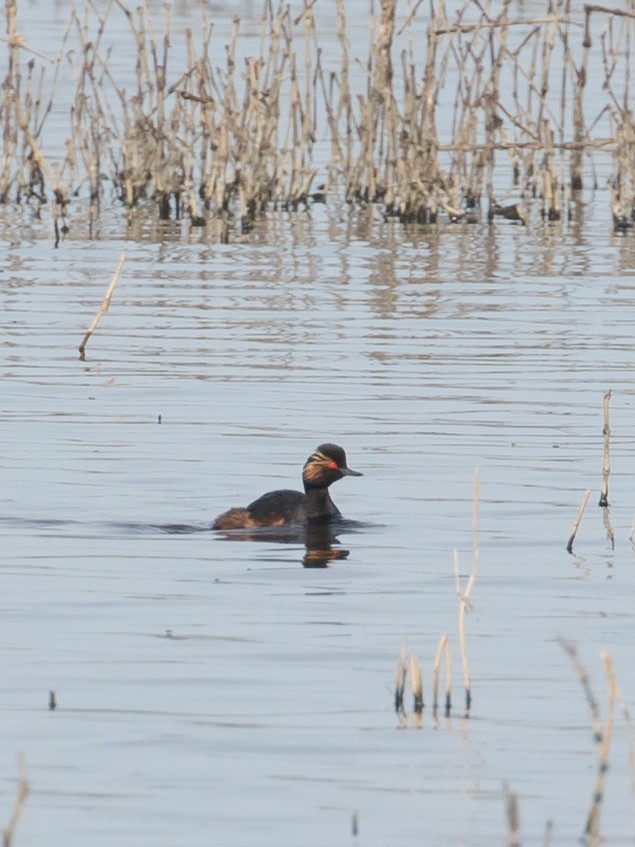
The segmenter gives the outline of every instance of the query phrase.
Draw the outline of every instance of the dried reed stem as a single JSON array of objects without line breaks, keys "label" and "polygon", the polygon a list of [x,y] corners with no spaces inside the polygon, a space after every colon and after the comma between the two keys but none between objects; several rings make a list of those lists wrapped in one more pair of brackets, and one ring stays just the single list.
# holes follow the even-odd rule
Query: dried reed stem
[{"label": "dried reed stem", "polygon": [[[588,73],[590,46],[587,42],[583,40],[580,64],[578,68],[573,59],[569,44],[569,30],[567,25],[563,37],[565,60],[571,67],[574,87],[573,94],[572,119],[573,125],[574,141],[582,144],[587,136],[584,117],[584,94]],[[583,188],[582,164],[583,160],[582,147],[571,152],[570,161],[570,185],[572,190],[578,191]]]},{"label": "dried reed stem", "polygon": [[17,825],[23,813],[24,808],[30,789],[29,783],[27,778],[25,761],[24,757],[21,753],[18,757],[19,777],[14,805],[8,822],[3,831],[3,847],[11,847],[14,837]]},{"label": "dried reed stem", "polygon": [[433,670],[433,712],[436,716],[439,706],[439,685],[441,661],[445,659],[445,716],[449,717],[451,710],[452,666],[451,668],[451,649],[447,635],[443,634],[439,640],[435,656]]},{"label": "dried reed stem", "polygon": [[424,705],[423,682],[421,671],[418,659],[415,654],[411,654],[410,659],[410,666],[411,682],[413,697],[413,710],[415,715],[421,715]]},{"label": "dried reed stem", "polygon": [[471,607],[470,596],[477,576],[480,558],[478,535],[479,486],[480,476],[480,470],[476,466],[474,474],[472,512],[472,568],[466,586],[465,591],[461,591],[458,567],[458,554],[455,550],[454,564],[455,582],[458,598],[458,628],[463,675],[465,694],[465,714],[469,715],[472,700],[471,681],[467,651],[465,629],[465,619],[466,613]]},{"label": "dried reed stem", "polygon": [[116,268],[100,307],[91,324],[84,336],[79,346],[80,358],[84,358],[85,347],[90,337],[99,324],[102,318],[108,311],[113,293],[126,259],[125,254],[122,254]]},{"label": "dried reed stem", "polygon": [[395,672],[395,693],[394,698],[395,710],[400,716],[404,715],[404,697],[407,672],[407,659],[406,655],[407,649],[405,636],[403,637]]},{"label": "dried reed stem", "polygon": [[573,523],[570,536],[566,548],[569,553],[573,553],[573,545],[580,523],[591,493],[591,489],[585,489],[584,495]]}]

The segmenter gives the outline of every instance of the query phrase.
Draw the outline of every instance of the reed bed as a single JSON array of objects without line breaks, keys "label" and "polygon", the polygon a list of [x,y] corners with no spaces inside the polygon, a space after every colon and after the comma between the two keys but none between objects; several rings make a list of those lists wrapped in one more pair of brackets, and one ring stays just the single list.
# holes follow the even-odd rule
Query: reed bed
[{"label": "reed bed", "polygon": [[[513,0],[462,0],[449,16],[444,0],[399,4],[394,0],[371,2],[368,55],[351,56],[345,0],[335,0],[340,65],[325,67],[315,13],[321,0],[308,0],[294,6],[264,0],[258,51],[245,55],[240,17],[235,16],[222,54],[213,37],[213,25],[202,8],[185,35],[177,68],[170,4],[157,19],[148,0],[137,9],[115,0],[96,8],[87,0],[70,0],[70,23],[54,59],[31,51],[20,33],[16,0],[5,0],[6,68],[0,92],[0,127],[4,150],[0,166],[0,203],[52,203],[57,239],[65,231],[67,207],[76,196],[89,199],[91,225],[108,195],[127,209],[149,206],[159,218],[186,218],[195,226],[219,220],[221,237],[229,237],[235,226],[248,231],[256,216],[271,207],[297,209],[337,191],[351,204],[378,204],[385,214],[406,222],[526,220],[536,207],[544,219],[566,221],[582,188],[597,186],[595,155],[608,156],[610,211],[615,229],[626,230],[635,222],[635,126],[630,103],[635,7],[576,6],[569,0],[546,0],[542,16],[518,18]],[[44,132],[47,116],[62,97],[59,77],[71,71],[74,88],[63,155],[49,153]],[[113,58],[118,50],[132,56],[134,82],[117,79]],[[125,45],[110,43],[113,17],[123,16],[129,36]],[[317,140],[326,138],[330,151],[318,168],[314,160]],[[587,94],[593,68],[593,97]],[[322,168],[324,185],[314,185]]]}]

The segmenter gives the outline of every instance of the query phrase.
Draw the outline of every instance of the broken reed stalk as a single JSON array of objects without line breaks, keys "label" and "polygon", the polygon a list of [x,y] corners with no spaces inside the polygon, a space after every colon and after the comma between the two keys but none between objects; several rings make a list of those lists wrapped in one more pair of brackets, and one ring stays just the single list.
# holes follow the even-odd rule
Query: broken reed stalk
[{"label": "broken reed stalk", "polygon": [[570,536],[566,548],[569,553],[573,553],[573,545],[580,523],[591,493],[591,489],[585,489],[584,495],[573,523]]},{"label": "broken reed stalk", "polygon": [[433,712],[436,717],[439,706],[439,691],[440,669],[442,659],[445,659],[445,716],[449,718],[451,711],[451,692],[452,682],[451,649],[447,635],[443,634],[439,640],[435,657],[433,671]]},{"label": "broken reed stalk", "polygon": [[602,507],[608,507],[608,481],[610,473],[610,434],[609,411],[609,406],[612,394],[611,389],[604,394],[603,403],[603,416],[604,420],[603,429],[603,465],[601,491],[600,495],[599,504]]},{"label": "broken reed stalk", "polygon": [[25,761],[24,757],[21,753],[18,757],[19,777],[14,804],[8,823],[3,829],[3,847],[10,847],[13,843],[15,832],[19,821],[23,813],[24,808],[30,789],[29,783],[27,778]]},{"label": "broken reed stalk", "polygon": [[80,358],[84,359],[85,349],[86,345],[90,337],[99,324],[102,318],[108,311],[113,293],[125,262],[126,256],[122,253],[101,305],[90,326],[83,338],[79,346]]}]

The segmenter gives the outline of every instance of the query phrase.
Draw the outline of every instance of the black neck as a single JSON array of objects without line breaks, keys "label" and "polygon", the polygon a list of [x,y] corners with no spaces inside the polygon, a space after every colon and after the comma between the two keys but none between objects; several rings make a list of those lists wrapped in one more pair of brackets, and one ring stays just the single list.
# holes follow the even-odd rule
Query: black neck
[{"label": "black neck", "polygon": [[305,483],[305,489],[306,501],[305,506],[307,519],[312,520],[316,519],[337,516],[341,514],[333,502],[326,487],[319,487],[307,486]]}]

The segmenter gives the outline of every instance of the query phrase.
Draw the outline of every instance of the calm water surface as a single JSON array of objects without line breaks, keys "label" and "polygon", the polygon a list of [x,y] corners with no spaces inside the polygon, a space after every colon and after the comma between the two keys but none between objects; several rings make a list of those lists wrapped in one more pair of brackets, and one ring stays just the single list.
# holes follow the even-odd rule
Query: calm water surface
[{"label": "calm water surface", "polygon": [[[518,794],[523,844],[541,844],[547,820],[554,821],[553,844],[577,845],[592,795],[597,764],[588,705],[558,637],[575,640],[603,710],[606,691],[598,652],[610,650],[626,702],[634,704],[635,559],[629,539],[635,506],[634,387],[635,239],[613,236],[598,216],[604,199],[586,204],[572,226],[406,228],[334,204],[297,215],[270,215],[244,243],[217,245],[172,225],[137,234],[106,214],[97,240],[87,241],[79,212],[57,251],[47,221],[16,224],[17,210],[0,209],[1,442],[0,447],[2,570],[0,650],[3,672],[0,801],[7,821],[13,801],[19,751],[25,755],[32,791],[16,836],[16,845],[234,845],[238,847],[443,844],[482,847],[506,842],[503,783]],[[276,487],[298,487],[304,459],[324,440],[340,442],[363,477],[339,481],[332,495],[349,521],[336,536],[327,568],[307,568],[302,538],[227,539],[207,529],[215,514]],[[420,729],[398,729],[391,686],[403,635],[421,662],[429,705],[434,654],[440,634],[449,634],[454,658],[454,710],[436,722],[428,705]],[[464,719],[456,630],[455,550],[464,576],[471,567],[472,479],[480,467],[479,568],[466,630],[474,690],[471,717]],[[625,723],[617,714],[602,818],[608,845],[635,843]],[[602,396],[612,388],[610,512],[616,547],[608,542],[598,501],[602,464]],[[76,351],[122,252],[128,258],[111,307],[80,360]],[[576,511],[585,487],[593,491],[571,556],[564,550]],[[47,711],[49,690],[56,692],[58,710]],[[358,814],[359,835],[351,835],[352,814]]]}]

